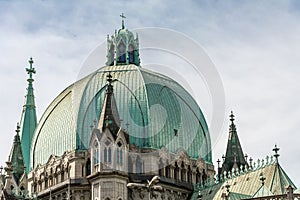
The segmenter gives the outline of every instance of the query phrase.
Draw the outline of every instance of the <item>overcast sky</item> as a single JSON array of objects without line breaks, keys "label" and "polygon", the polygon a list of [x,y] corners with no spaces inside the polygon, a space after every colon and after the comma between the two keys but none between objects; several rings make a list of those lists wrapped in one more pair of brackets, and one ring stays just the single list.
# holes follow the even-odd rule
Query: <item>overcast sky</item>
[{"label": "overcast sky", "polygon": [[[183,33],[197,42],[203,47],[213,62],[222,80],[226,97],[226,103],[224,125],[220,134],[212,135],[213,155],[214,162],[224,154],[228,135],[228,117],[230,110],[234,110],[239,137],[245,153],[257,160],[273,154],[272,150],[275,143],[280,147],[280,163],[298,187],[300,183],[300,147],[299,143],[300,117],[300,92],[298,88],[300,77],[300,1],[290,1],[286,0],[268,1],[259,0],[255,1],[198,1],[154,0],[144,3],[137,1],[75,1],[23,1],[6,1],[0,0],[0,65],[1,69],[0,78],[0,113],[1,138],[0,143],[0,164],[4,164],[7,159],[12,144],[15,127],[21,116],[21,112],[27,85],[25,67],[28,67],[28,60],[32,55],[37,72],[34,84],[38,118],[42,115],[47,106],[61,91],[77,79],[83,63],[92,50],[105,40],[107,34],[111,34],[120,27],[120,13],[124,12],[126,16],[126,26],[130,29],[148,27],[159,27],[171,29]],[[196,99],[210,125],[212,106],[207,102],[210,97],[201,97],[207,100]],[[105,65],[101,62],[99,66]]]}]

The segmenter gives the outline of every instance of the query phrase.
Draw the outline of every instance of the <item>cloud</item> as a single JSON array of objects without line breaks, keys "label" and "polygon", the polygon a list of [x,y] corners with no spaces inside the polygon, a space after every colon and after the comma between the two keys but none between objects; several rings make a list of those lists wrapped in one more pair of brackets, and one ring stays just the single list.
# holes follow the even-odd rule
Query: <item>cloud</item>
[{"label": "cloud", "polygon": [[[0,50],[0,64],[1,70],[0,77],[1,105],[0,125],[6,141],[0,142],[1,149],[0,162],[6,161],[12,142],[16,122],[20,119],[26,85],[26,76],[24,68],[28,66],[27,60],[33,55],[37,72],[34,84],[38,114],[39,118],[47,106],[56,95],[75,80],[86,57],[98,44],[105,40],[107,34],[112,34],[114,30],[120,28],[120,21],[119,14],[124,12],[127,17],[125,27],[134,28],[151,26],[170,28],[184,33],[203,45],[218,69],[223,81],[227,99],[227,114],[232,108],[237,116],[237,124],[240,140],[246,153],[256,158],[261,158],[270,153],[275,142],[281,147],[281,160],[283,166],[296,184],[300,183],[297,167],[300,163],[299,156],[300,148],[297,143],[299,126],[298,120],[300,112],[298,104],[300,97],[298,86],[300,71],[299,54],[300,50],[299,1],[278,1],[270,3],[269,1],[186,1],[153,1],[143,4],[138,1],[79,1],[75,3],[52,1],[34,1],[30,3],[19,1],[0,1]],[[214,161],[225,152],[228,127],[227,117],[225,118],[224,128],[220,135],[213,136],[214,152]],[[209,119],[211,110],[210,104],[206,102],[201,107],[205,116]],[[201,104],[201,99],[196,100]]]}]

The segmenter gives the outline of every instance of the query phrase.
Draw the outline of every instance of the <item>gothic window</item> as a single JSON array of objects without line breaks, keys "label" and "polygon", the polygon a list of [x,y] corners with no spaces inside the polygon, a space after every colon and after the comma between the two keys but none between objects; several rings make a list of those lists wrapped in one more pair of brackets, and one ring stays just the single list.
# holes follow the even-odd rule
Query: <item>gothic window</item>
[{"label": "gothic window", "polygon": [[89,176],[91,173],[91,162],[89,157],[86,163],[86,176]]},{"label": "gothic window", "polygon": [[181,180],[184,181],[185,181],[185,170],[184,165],[182,162],[181,169]]},{"label": "gothic window", "polygon": [[116,157],[117,161],[116,159],[117,164],[118,164],[122,165],[123,161],[123,156],[122,143],[120,142],[118,142],[117,145]]},{"label": "gothic window", "polygon": [[111,147],[109,147],[108,150],[108,162],[111,163],[111,156],[112,158],[111,153]]},{"label": "gothic window", "polygon": [[197,168],[196,175],[196,183],[199,184],[201,179],[200,178],[201,176],[199,170]]},{"label": "gothic window", "polygon": [[136,160],[136,173],[138,174],[142,173],[142,162],[140,156],[138,156]]},{"label": "gothic window", "polygon": [[99,152],[99,145],[97,141],[95,141],[93,149],[94,149],[93,152],[94,165],[97,165],[99,162],[100,157]]},{"label": "gothic window", "polygon": [[192,171],[190,165],[188,168],[188,182],[191,183],[192,183]]},{"label": "gothic window", "polygon": [[132,44],[130,45],[129,45],[128,49],[129,63],[132,64],[134,63],[134,48]]},{"label": "gothic window", "polygon": [[122,63],[126,63],[126,48],[123,42],[121,42],[118,47],[119,56],[118,58],[118,62]]},{"label": "gothic window", "polygon": [[107,140],[105,143],[106,147],[104,149],[104,162],[107,163],[111,163],[112,157],[112,151],[110,145],[111,143]]},{"label": "gothic window", "polygon": [[163,163],[161,158],[159,161],[159,176],[163,176]]},{"label": "gothic window", "polygon": [[170,166],[168,166],[170,165],[166,166],[165,172],[165,176],[168,178],[170,178]]},{"label": "gothic window", "polygon": [[174,179],[178,180],[179,178],[179,167],[176,161],[175,165],[174,174]]},{"label": "gothic window", "polygon": [[110,53],[110,60],[111,58],[110,63],[111,61],[110,66],[112,66],[114,65],[114,53],[115,49],[113,45],[111,45],[111,47],[109,51]]}]

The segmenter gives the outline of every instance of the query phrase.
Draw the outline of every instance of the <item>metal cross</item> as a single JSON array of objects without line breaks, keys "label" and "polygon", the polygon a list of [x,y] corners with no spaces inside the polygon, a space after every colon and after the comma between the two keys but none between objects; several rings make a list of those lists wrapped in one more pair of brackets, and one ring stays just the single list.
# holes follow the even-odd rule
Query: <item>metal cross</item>
[{"label": "metal cross", "polygon": [[32,67],[33,63],[34,63],[32,58],[31,57],[29,61],[30,67],[28,68],[26,68],[26,70],[30,77],[31,80],[32,78],[32,74],[35,74],[36,72],[34,67],[33,69],[33,65]]},{"label": "metal cross", "polygon": [[123,12],[120,16],[122,19],[126,18],[126,17]]},{"label": "metal cross", "polygon": [[280,147],[279,149],[275,143],[275,148],[272,150],[275,152],[274,157],[277,159],[279,156],[278,152],[280,149]]},{"label": "metal cross", "polygon": [[120,16],[122,19],[122,29],[124,29],[125,28],[124,23],[124,18],[126,18],[123,12]]}]

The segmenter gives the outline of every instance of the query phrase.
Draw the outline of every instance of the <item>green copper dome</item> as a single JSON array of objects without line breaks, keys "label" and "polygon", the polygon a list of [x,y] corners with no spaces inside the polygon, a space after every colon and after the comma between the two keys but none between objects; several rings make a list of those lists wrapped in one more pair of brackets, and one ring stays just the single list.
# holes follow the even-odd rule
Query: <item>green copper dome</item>
[{"label": "green copper dome", "polygon": [[148,148],[159,149],[164,146],[171,152],[175,153],[180,148],[184,148],[191,157],[196,159],[200,156],[206,161],[211,163],[211,154],[210,137],[205,119],[200,109],[195,101],[187,91],[175,81],[165,76],[135,65],[118,65],[116,66],[106,66],[100,69],[65,89],[50,105],[46,110],[36,128],[31,149],[31,167],[45,163],[51,154],[62,155],[66,150],[83,149],[87,149],[90,135],[94,124],[98,124],[100,114],[107,85],[106,80],[106,76],[110,73],[113,78],[114,93],[123,128],[127,129],[130,135],[130,143],[143,148]]}]

